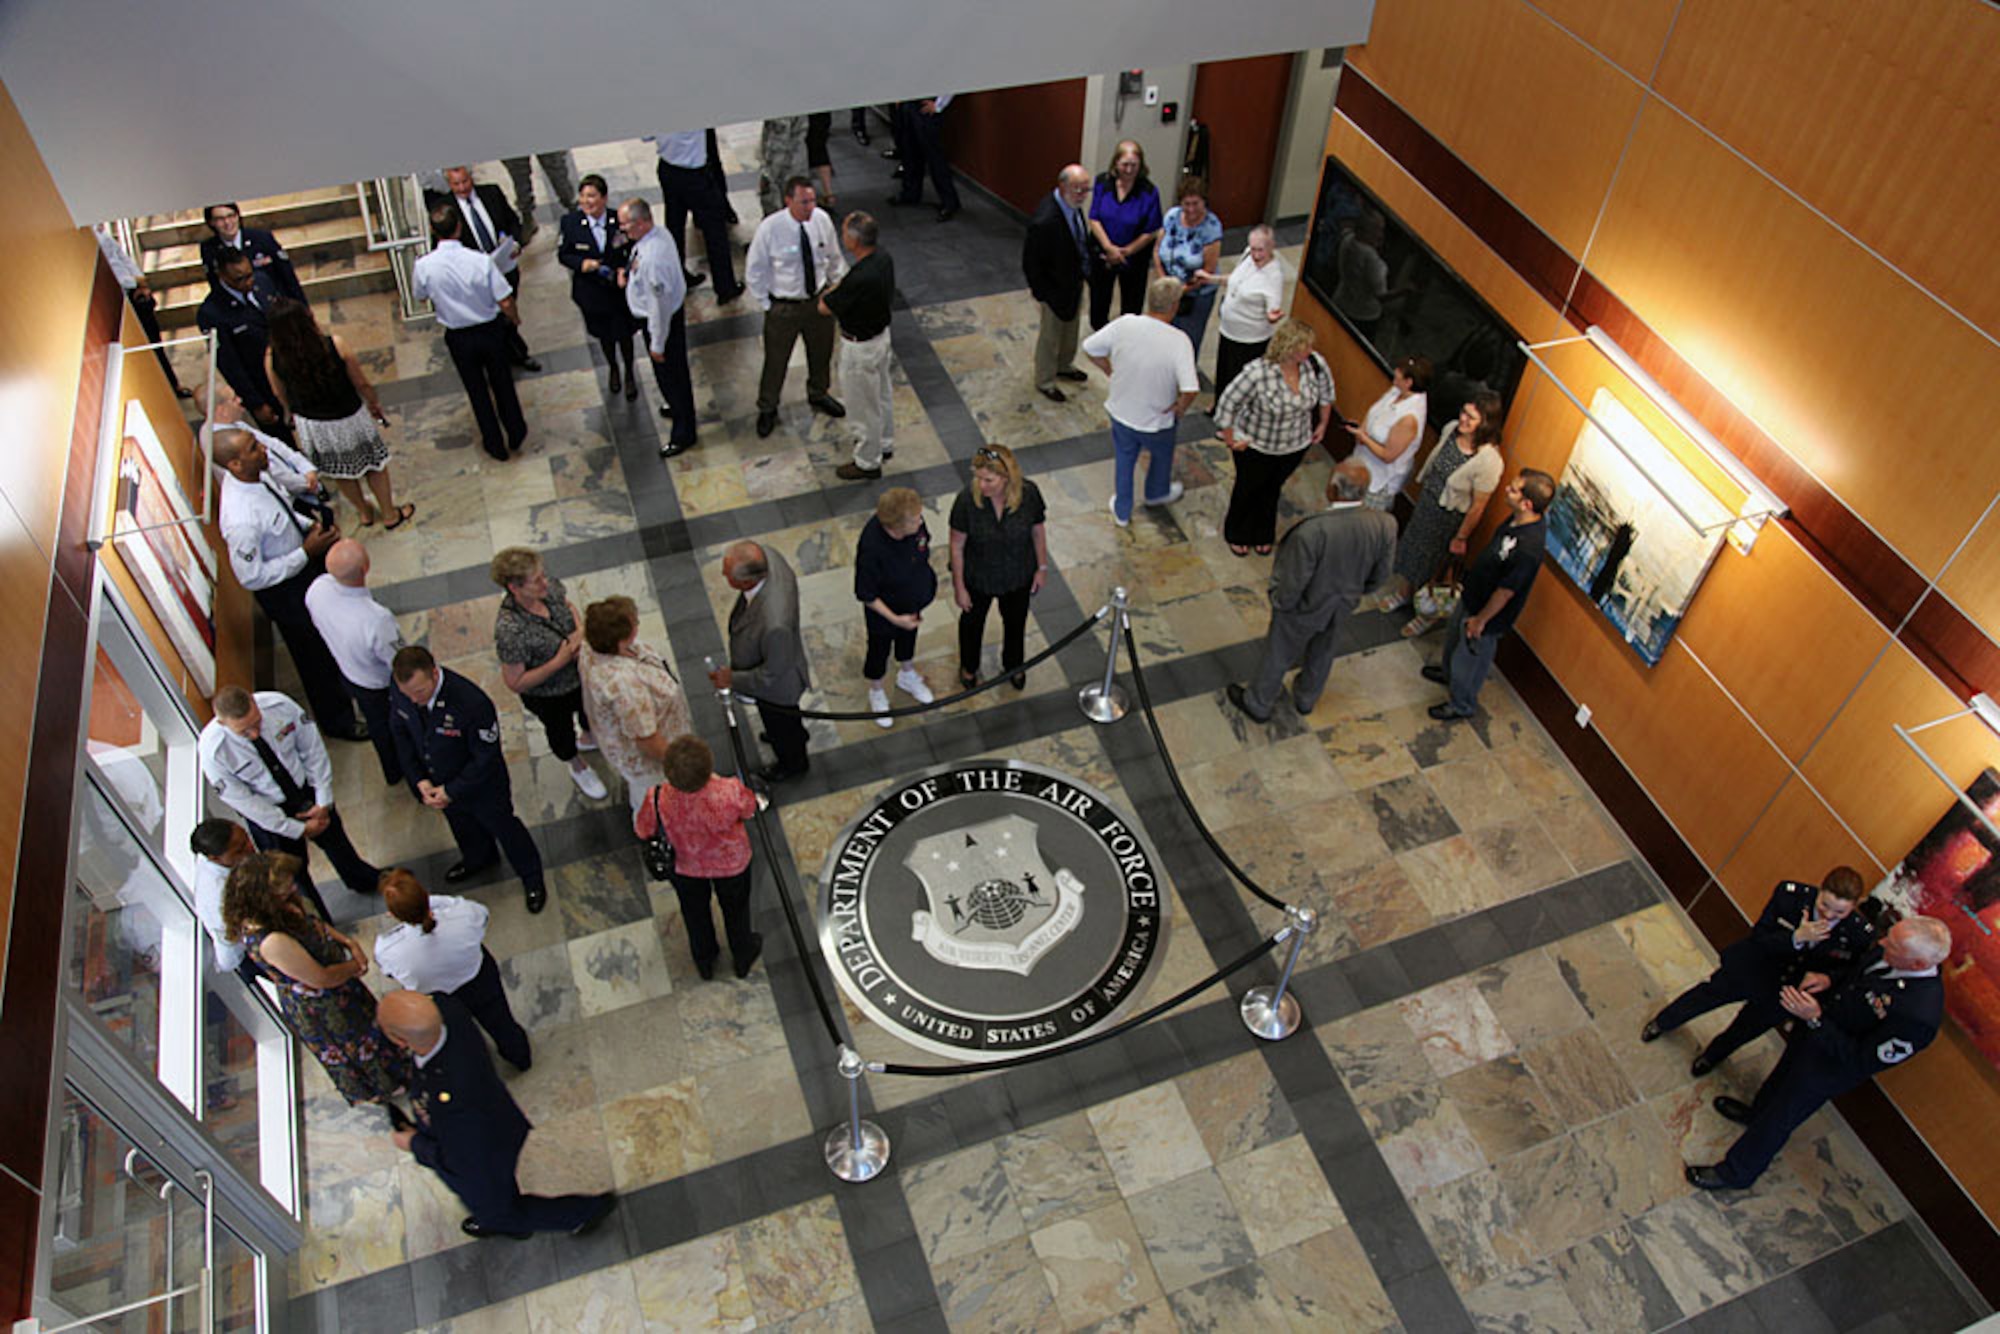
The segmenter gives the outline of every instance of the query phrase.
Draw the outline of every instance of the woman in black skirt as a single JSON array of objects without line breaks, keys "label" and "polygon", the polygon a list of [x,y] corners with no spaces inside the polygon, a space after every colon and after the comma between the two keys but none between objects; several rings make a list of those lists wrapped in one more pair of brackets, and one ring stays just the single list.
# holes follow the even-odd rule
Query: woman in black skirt
[{"label": "woman in black skirt", "polygon": [[1323,442],[1332,413],[1335,394],[1334,379],[1324,359],[1314,351],[1315,336],[1310,326],[1291,318],[1276,328],[1262,357],[1250,363],[1233,379],[1217,405],[1214,418],[1222,440],[1234,452],[1235,478],[1222,533],[1233,555],[1270,555],[1273,549],[1277,510],[1282,488],[1309,446]]},{"label": "woman in black skirt", "polygon": [[620,229],[616,213],[608,207],[608,189],[601,175],[586,175],[579,186],[578,207],[563,217],[560,226],[559,262],[571,271],[571,298],[582,313],[587,332],[599,341],[610,368],[609,390],[630,400],[638,398],[638,384],[633,372],[633,336],[639,325],[627,306],[624,285],[630,246]]}]

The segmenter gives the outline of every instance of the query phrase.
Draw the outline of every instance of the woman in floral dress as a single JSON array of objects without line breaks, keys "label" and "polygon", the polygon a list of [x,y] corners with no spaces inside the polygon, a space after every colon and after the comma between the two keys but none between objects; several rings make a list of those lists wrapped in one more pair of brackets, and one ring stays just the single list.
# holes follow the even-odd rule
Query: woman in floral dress
[{"label": "woman in floral dress", "polygon": [[408,1120],[389,1099],[408,1085],[413,1074],[410,1053],[388,1041],[376,1024],[376,998],[359,979],[369,967],[368,955],[356,941],[312,916],[294,887],[295,859],[283,853],[257,853],[232,870],[225,889],[223,907],[225,935],[245,946],[256,969],[275,984],[281,1013],[294,1035],[311,1050],[348,1104],[383,1103],[393,1127],[401,1128]]}]

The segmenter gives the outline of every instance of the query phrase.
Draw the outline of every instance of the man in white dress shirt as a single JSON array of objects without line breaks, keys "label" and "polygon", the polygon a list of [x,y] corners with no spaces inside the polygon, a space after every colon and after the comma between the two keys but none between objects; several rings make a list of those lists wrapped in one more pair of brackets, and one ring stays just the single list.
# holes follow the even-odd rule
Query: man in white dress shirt
[{"label": "man in white dress shirt", "polygon": [[323,508],[309,521],[294,505],[314,495],[315,474],[304,457],[276,440],[241,425],[217,425],[212,430],[212,458],[224,472],[218,505],[218,525],[235,574],[284,638],[315,716],[325,734],[348,740],[365,740],[368,734],[358,722],[338,668],[305,608],[304,595],[339,532]]},{"label": "man in white dress shirt", "polygon": [[390,663],[403,641],[395,616],[373,598],[366,585],[371,562],[366,548],[358,540],[342,538],[326,554],[326,570],[308,587],[304,601],[314,624],[338,666],[349,693],[366,722],[387,783],[393,787],[401,783],[402,775],[389,724]]},{"label": "man in white dress shirt", "polygon": [[784,207],[763,218],[753,238],[746,261],[747,288],[763,312],[763,363],[758,392],[756,433],[767,438],[777,426],[779,402],[792,349],[802,335],[806,343],[808,401],[813,408],[837,419],[846,415],[844,406],[829,394],[837,323],[832,315],[821,313],[818,297],[845,273],[847,265],[832,219],[817,207],[815,187],[804,176],[793,176],[784,184]]},{"label": "man in white dress shirt", "polygon": [[469,398],[486,453],[504,462],[520,449],[528,430],[511,374],[508,338],[519,321],[513,290],[488,255],[466,247],[462,240],[465,226],[460,208],[448,203],[432,211],[430,219],[437,246],[414,263],[412,270],[412,292],[418,300],[430,299],[445,335],[448,351]]},{"label": "man in white dress shirt", "polygon": [[306,861],[308,839],[326,854],[343,883],[357,894],[377,893],[381,872],[361,858],[350,842],[333,802],[331,762],[317,728],[294,701],[277,691],[250,692],[239,686],[224,686],[212,700],[214,715],[197,740],[201,772],[225,803],[245,819],[258,850],[281,851]]},{"label": "man in white dress shirt", "polygon": [[394,868],[382,877],[384,906],[400,924],[378,937],[374,956],[386,975],[412,991],[450,995],[463,1004],[494,1042],[499,1054],[519,1071],[527,1071],[533,1063],[529,1037],[512,1014],[495,959],[484,944],[490,909],[476,900],[444,895],[432,896],[408,868]]},{"label": "man in white dress shirt", "polygon": [[[476,184],[469,166],[456,166],[445,170],[445,182],[453,204],[459,209],[463,223],[462,241],[487,254],[517,299],[521,284],[519,258],[525,238],[522,234],[523,223],[496,186]],[[511,363],[530,372],[540,371],[540,363],[532,357],[516,325],[505,330]]]},{"label": "man in white dress shirt", "polygon": [[[197,825],[190,835],[190,846],[196,857],[193,888],[196,914],[211,940],[218,970],[234,970],[246,984],[254,987],[259,975],[248,959],[244,945],[228,939],[223,921],[222,900],[230,872],[256,851],[254,842],[242,825],[223,819],[208,819]],[[295,881],[301,894],[319,911],[323,919],[330,921],[324,904],[301,864]]]},{"label": "man in white dress shirt", "polygon": [[[662,223],[686,266],[686,224],[690,212],[704,240],[717,304],[727,304],[737,299],[744,289],[736,280],[729,238],[730,213],[726,193],[718,186],[709,156],[709,131],[690,131],[652,136],[659,156],[656,172],[663,196]],[[689,276],[688,287],[698,286],[703,276],[695,274]]]},{"label": "man in white dress shirt", "polygon": [[647,325],[647,345],[662,402],[660,412],[674,421],[669,439],[659,450],[662,458],[675,456],[696,444],[696,413],[687,354],[685,310],[686,289],[680,254],[666,231],[654,225],[649,203],[635,196],[619,206],[619,225],[633,242],[625,292],[629,310]]}]

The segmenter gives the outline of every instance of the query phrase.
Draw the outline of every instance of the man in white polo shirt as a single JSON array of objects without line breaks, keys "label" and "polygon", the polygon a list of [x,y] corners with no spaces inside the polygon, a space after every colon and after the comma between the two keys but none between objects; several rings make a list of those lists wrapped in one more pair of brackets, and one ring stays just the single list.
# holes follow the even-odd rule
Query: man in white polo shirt
[{"label": "man in white polo shirt", "polygon": [[387,783],[393,787],[403,782],[389,722],[390,663],[403,641],[394,615],[375,601],[365,584],[371,563],[365,546],[355,539],[341,539],[328,550],[325,560],[326,570],[308,586],[304,598],[307,611],[338,666],[349,693],[366,722]]},{"label": "man in white polo shirt", "polygon": [[521,447],[528,430],[513,380],[510,362],[510,337],[520,322],[513,290],[488,254],[465,247],[463,214],[455,204],[446,203],[431,211],[430,220],[437,246],[412,265],[412,293],[417,300],[431,300],[452,360],[470,400],[486,453],[503,462]]},{"label": "man in white polo shirt", "polygon": [[1171,504],[1183,496],[1182,484],[1172,481],[1172,466],[1178,422],[1199,391],[1193,347],[1185,334],[1171,324],[1184,288],[1178,280],[1162,275],[1148,285],[1144,315],[1123,315],[1086,338],[1080,349],[1111,378],[1107,402],[1115,453],[1115,488],[1110,507],[1114,521],[1120,528],[1128,526],[1133,508],[1134,469],[1140,452],[1149,454],[1145,503],[1150,506]]}]

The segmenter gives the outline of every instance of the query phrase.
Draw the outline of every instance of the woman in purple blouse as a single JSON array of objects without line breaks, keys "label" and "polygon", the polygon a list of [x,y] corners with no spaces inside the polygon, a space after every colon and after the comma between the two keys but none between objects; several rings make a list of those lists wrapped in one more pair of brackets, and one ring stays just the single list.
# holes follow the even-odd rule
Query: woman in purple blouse
[{"label": "woman in purple blouse", "polygon": [[1142,147],[1134,141],[1125,140],[1117,145],[1109,168],[1096,179],[1088,223],[1097,251],[1089,276],[1092,328],[1100,328],[1109,321],[1113,287],[1121,293],[1121,314],[1141,313],[1150,272],[1151,250],[1164,222],[1159,192],[1148,176]]}]

